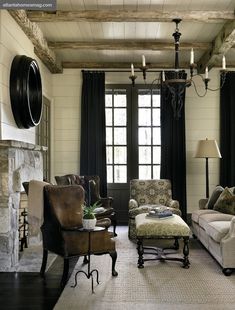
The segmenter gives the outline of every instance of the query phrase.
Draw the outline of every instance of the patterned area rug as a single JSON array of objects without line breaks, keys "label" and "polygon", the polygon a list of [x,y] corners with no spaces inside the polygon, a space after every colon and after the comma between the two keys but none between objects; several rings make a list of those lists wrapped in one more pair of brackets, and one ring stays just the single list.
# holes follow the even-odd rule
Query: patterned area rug
[{"label": "patterned area rug", "polygon": [[87,272],[87,266],[82,265],[82,260],[79,260],[71,277],[54,309],[58,310],[71,309],[100,310],[121,309],[125,310],[134,309],[155,309],[167,310],[182,309],[211,309],[215,310],[228,309],[234,309],[235,299],[235,272],[229,277],[224,276],[220,267],[201,245],[198,240],[190,239],[190,261],[191,265],[189,269],[182,269],[182,263],[170,261],[168,262],[153,261],[145,262],[145,268],[141,269],[137,269],[137,256],[136,245],[127,239],[127,227],[118,227],[118,237],[115,238],[118,255],[116,269],[119,274],[116,278],[111,276],[111,259],[109,255],[95,256],[91,256],[91,268],[98,268],[100,276],[100,285],[96,284],[96,280],[94,278],[94,287],[95,293],[92,295],[91,286],[91,279],[87,279],[85,275],[81,273],[77,276],[78,284],[76,288],[71,287],[74,283],[75,272],[81,269]]}]

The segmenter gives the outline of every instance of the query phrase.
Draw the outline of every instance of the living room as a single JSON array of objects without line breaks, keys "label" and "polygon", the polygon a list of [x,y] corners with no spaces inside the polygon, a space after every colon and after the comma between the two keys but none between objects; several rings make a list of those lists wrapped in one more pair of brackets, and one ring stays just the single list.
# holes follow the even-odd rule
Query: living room
[{"label": "living room", "polygon": [[[83,71],[98,71],[105,72],[106,91],[117,85],[119,90],[127,89],[123,85],[130,88],[149,87],[155,78],[156,89],[161,73],[174,69],[175,53],[174,39],[171,35],[175,30],[174,18],[183,18],[178,26],[181,33],[179,59],[180,69],[184,69],[190,78],[190,68],[191,48],[194,48],[194,62],[198,65],[197,69],[205,78],[204,71],[207,63],[209,68],[209,88],[219,90],[210,91],[202,98],[197,95],[193,84],[185,90],[185,131],[186,205],[184,211],[189,219],[193,211],[197,210],[199,200],[206,197],[206,183],[205,158],[195,158],[196,149],[199,140],[216,140],[220,149],[221,146],[220,129],[220,110],[221,102],[220,77],[223,55],[226,59],[226,69],[233,72],[235,67],[234,43],[234,0],[220,1],[122,1],[73,1],[57,0],[56,9],[62,15],[58,16],[48,11],[48,15],[35,11],[0,10],[0,35],[1,67],[0,90],[1,94],[0,105],[0,133],[1,149],[5,148],[6,140],[12,146],[15,141],[30,146],[40,144],[41,149],[36,148],[35,152],[46,153],[49,159],[48,170],[44,175],[35,155],[31,171],[20,168],[18,181],[13,184],[17,190],[10,200],[19,205],[19,193],[23,191],[22,182],[35,178],[41,180],[46,176],[47,181],[56,184],[54,177],[69,174],[81,175],[80,171],[82,118],[81,114],[83,75]],[[10,96],[10,75],[13,58],[17,55],[25,55],[37,61],[41,73],[43,102],[49,102],[50,107],[49,126],[49,150],[43,149],[44,143],[38,143],[38,126],[27,128],[18,128],[12,112]],[[118,224],[122,224],[116,240],[118,245],[118,238],[128,221],[129,177],[124,187],[115,192],[116,188],[108,183],[108,194],[114,197],[114,207],[119,211]],[[209,158],[209,194],[220,182],[220,165],[222,158]],[[2,241],[8,233],[13,212],[4,206],[1,210],[1,228],[0,233]],[[1,196],[3,200],[3,193],[12,181],[12,175],[7,175],[1,162]],[[204,81],[198,76],[194,78],[196,88],[200,95],[205,91]],[[226,37],[220,42],[220,46],[213,49],[213,44],[221,35],[222,28],[227,26],[225,33]],[[1,254],[2,271],[7,271],[15,258],[10,258],[11,263],[2,260],[5,255]],[[146,62],[146,81],[143,77],[143,54]],[[77,17],[69,14],[62,16],[64,11],[77,13]],[[120,275],[122,268],[118,260],[117,269]],[[234,272],[229,279],[234,286]],[[136,76],[133,87],[130,76]],[[84,278],[84,282],[88,282],[90,294],[90,282]],[[138,304],[127,305],[130,309]],[[133,63],[134,75],[130,69]],[[43,161],[43,154],[38,156]],[[232,285],[229,292],[234,292]],[[203,70],[198,68],[203,64]],[[108,285],[112,285],[110,278]],[[220,269],[215,266],[216,272]],[[156,40],[157,45],[152,44]],[[41,170],[37,171],[39,165]]]}]

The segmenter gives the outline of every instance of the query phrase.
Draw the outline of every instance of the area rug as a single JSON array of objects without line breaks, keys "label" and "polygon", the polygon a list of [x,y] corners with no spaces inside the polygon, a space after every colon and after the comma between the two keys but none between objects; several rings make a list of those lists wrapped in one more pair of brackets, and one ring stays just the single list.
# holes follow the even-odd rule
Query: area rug
[{"label": "area rug", "polygon": [[180,262],[170,261],[161,262],[157,261],[145,262],[145,268],[141,269],[137,269],[137,256],[136,245],[127,239],[127,228],[119,227],[116,239],[116,246],[118,254],[116,269],[119,272],[118,277],[112,277],[111,272],[111,259],[109,255],[95,256],[91,256],[91,268],[98,268],[100,277],[100,282],[99,286],[94,279],[94,294],[92,294],[91,285],[91,279],[87,279],[85,275],[80,273],[77,278],[78,285],[74,288],[70,287],[75,283],[75,273],[79,270],[87,271],[87,266],[82,264],[82,260],[79,260],[72,275],[54,309],[59,310],[69,309],[102,310],[116,309],[120,310],[139,309],[151,310],[154,309],[169,310],[188,309],[192,310],[197,309],[209,310],[234,309],[235,299],[235,273],[228,277],[224,276],[220,267],[197,240],[190,239],[190,269],[183,269]]},{"label": "area rug", "polygon": [[[18,265],[16,271],[19,272],[39,272],[41,267],[43,252],[42,245],[31,245],[27,248],[24,248],[24,251],[20,252],[19,264]],[[46,270],[48,270],[53,263],[57,256],[57,255],[54,254],[49,252],[47,262],[47,266]]]}]

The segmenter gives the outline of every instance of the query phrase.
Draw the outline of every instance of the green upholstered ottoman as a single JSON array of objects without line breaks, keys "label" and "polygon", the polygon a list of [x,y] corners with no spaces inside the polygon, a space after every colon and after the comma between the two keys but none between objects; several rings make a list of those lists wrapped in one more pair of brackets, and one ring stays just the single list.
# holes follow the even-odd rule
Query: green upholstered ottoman
[{"label": "green upholstered ottoman", "polygon": [[[179,261],[183,262],[183,268],[189,268],[189,261],[188,257],[189,253],[189,249],[188,245],[189,241],[190,229],[189,227],[180,216],[174,214],[172,217],[159,219],[160,218],[154,218],[146,217],[147,213],[143,213],[136,216],[135,220],[136,224],[137,244],[137,249],[139,257],[138,260],[138,268],[144,268],[144,261],[153,260],[172,260]],[[183,253],[183,257],[167,257],[165,252],[166,248],[162,249],[151,247],[147,247],[143,245],[145,239],[163,239],[166,238],[170,238],[175,239],[174,245],[171,249],[179,250],[179,246],[178,239],[182,237],[184,242]],[[157,258],[152,258],[148,259],[143,257],[144,254],[155,254]]]}]

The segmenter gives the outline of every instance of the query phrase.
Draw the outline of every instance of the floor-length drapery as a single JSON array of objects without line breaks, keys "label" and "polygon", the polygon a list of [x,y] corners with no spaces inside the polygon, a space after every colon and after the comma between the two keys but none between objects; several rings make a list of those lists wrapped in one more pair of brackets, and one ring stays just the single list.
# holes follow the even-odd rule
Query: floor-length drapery
[{"label": "floor-length drapery", "polygon": [[[228,186],[230,187],[235,186],[235,120],[235,90],[234,92],[235,84],[235,72],[227,72],[225,82],[221,89],[220,96],[220,149],[222,157],[220,163],[220,184],[223,186]],[[223,84],[221,76],[221,86]]]},{"label": "floor-length drapery", "polygon": [[[171,180],[172,186],[172,190],[173,198],[179,201],[182,213],[182,217],[187,220],[186,191],[186,158],[185,135],[185,110],[184,106],[185,96],[185,90],[182,95],[183,104],[180,113],[180,115],[177,119],[177,115],[174,116],[172,105],[172,96],[167,86],[162,84],[161,91],[161,174],[160,172],[161,178],[167,179]],[[165,73],[165,79],[174,78],[175,72],[171,71],[170,73],[169,71]],[[181,73],[185,79],[187,77],[186,73]]]},{"label": "floor-length drapery", "polygon": [[107,192],[106,158],[106,145],[105,122],[105,72],[89,71],[83,71],[82,73],[83,79],[81,105],[81,133],[80,156],[80,175],[100,175],[100,194],[106,198]]}]

